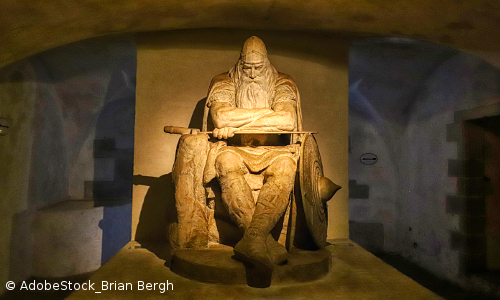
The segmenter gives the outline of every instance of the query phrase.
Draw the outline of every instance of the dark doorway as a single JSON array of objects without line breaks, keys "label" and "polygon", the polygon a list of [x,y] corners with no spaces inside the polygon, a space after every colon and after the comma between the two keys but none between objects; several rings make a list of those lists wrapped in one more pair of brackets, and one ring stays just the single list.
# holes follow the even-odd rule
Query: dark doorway
[{"label": "dark doorway", "polygon": [[475,131],[477,135],[475,139],[478,144],[473,147],[483,151],[470,151],[470,158],[475,159],[483,164],[484,172],[483,180],[484,180],[484,218],[479,218],[475,220],[478,224],[484,223],[484,271],[495,272],[500,271],[500,116],[492,116],[469,121],[469,125],[471,131]]}]

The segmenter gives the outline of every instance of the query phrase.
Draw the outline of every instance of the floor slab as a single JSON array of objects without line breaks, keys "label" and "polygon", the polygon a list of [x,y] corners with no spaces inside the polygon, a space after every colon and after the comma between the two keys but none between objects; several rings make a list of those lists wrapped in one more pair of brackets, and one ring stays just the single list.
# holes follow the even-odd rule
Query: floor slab
[{"label": "floor slab", "polygon": [[[248,299],[348,299],[441,299],[441,298],[354,243],[348,240],[332,240],[326,248],[331,252],[332,258],[331,271],[324,277],[314,282],[273,285],[265,289],[253,288],[243,284],[234,285],[205,283],[186,279],[172,272],[165,265],[165,260],[160,258],[150,250],[142,248],[131,242],[89,278],[90,282],[94,284],[95,291],[77,291],[71,294],[68,299],[72,300],[83,299],[163,299],[167,297],[175,299]],[[119,290],[124,287],[128,290]],[[150,290],[146,290],[149,284]]]}]

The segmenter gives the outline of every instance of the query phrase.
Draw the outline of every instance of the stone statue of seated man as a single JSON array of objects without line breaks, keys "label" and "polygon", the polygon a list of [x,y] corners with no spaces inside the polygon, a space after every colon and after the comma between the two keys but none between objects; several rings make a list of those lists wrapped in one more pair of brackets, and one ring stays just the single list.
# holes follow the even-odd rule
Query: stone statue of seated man
[{"label": "stone statue of seated man", "polygon": [[[220,183],[222,201],[231,219],[244,235],[234,247],[235,258],[249,264],[270,269],[277,265],[285,263],[288,255],[287,249],[274,238],[270,233],[286,211],[294,184],[299,153],[299,146],[289,142],[283,142],[284,137],[276,134],[249,134],[256,131],[274,132],[295,131],[300,129],[299,97],[297,87],[290,76],[277,72],[268,59],[266,48],[262,40],[254,36],[245,41],[237,64],[227,72],[214,77],[210,86],[206,106],[214,126],[212,140],[205,134],[189,134],[181,136],[173,173],[176,189],[176,202],[178,214],[178,227],[173,239],[174,246],[188,248],[204,247],[210,234],[210,215],[206,209],[207,204],[206,195],[200,187],[215,179]],[[250,174],[259,174],[263,176],[263,184],[256,199],[246,178]],[[243,131],[251,132],[241,136],[234,133]]]}]

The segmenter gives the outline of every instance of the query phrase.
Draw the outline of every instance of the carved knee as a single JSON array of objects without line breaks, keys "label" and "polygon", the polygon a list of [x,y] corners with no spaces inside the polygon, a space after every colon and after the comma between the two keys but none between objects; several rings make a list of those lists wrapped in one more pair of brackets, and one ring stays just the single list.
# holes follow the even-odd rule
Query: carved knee
[{"label": "carved knee", "polygon": [[272,176],[285,177],[293,177],[295,173],[296,169],[296,161],[289,157],[280,157],[273,161],[273,163],[266,169],[265,173],[266,177]]},{"label": "carved knee", "polygon": [[216,157],[215,163],[216,169],[218,176],[226,176],[231,173],[237,173],[243,175],[245,172],[245,167],[241,159],[237,154],[230,152],[223,152]]}]

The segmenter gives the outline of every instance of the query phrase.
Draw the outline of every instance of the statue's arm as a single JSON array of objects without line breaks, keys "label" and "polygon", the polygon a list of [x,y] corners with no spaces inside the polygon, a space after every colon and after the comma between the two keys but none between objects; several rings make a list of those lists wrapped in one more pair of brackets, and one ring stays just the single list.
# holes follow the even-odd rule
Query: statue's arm
[{"label": "statue's arm", "polygon": [[216,138],[222,139],[226,139],[233,136],[235,131],[239,129],[252,130],[257,130],[273,132],[286,131],[295,129],[297,120],[296,109],[296,101],[283,101],[276,104],[273,110],[265,108],[253,109],[234,108],[228,103],[221,102],[212,104],[211,111],[212,118],[214,121],[215,128],[213,133]]},{"label": "statue's arm", "polygon": [[253,130],[272,131],[290,131],[295,129],[297,120],[296,107],[296,101],[284,101],[277,103],[274,107],[274,111],[271,113],[258,118],[240,127],[242,129]]},{"label": "statue's arm", "polygon": [[273,110],[266,108],[257,108],[253,109],[237,108],[226,102],[214,102],[211,106],[210,111],[212,119],[216,128],[223,128],[227,127],[240,128],[257,120],[262,117],[273,113]]},{"label": "statue's arm", "polygon": [[212,81],[209,93],[210,103],[210,113],[215,126],[214,132],[214,136],[220,139],[225,139],[233,136],[235,131],[239,129],[269,131],[287,131],[296,129],[297,119],[296,104],[297,93],[295,84],[289,76],[281,74],[276,84],[276,92],[275,103],[272,108],[237,108],[234,104],[234,87],[230,82],[227,74],[222,74],[215,77]]}]

